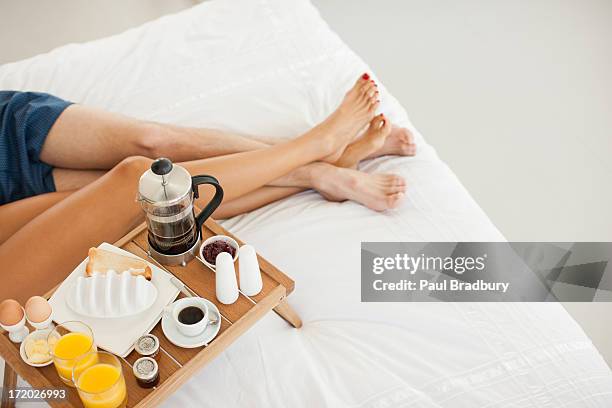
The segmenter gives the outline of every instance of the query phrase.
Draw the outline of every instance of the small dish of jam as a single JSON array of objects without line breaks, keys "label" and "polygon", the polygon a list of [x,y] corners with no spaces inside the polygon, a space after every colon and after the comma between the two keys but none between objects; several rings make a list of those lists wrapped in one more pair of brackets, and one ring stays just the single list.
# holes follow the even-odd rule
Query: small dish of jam
[{"label": "small dish of jam", "polygon": [[220,253],[225,252],[229,253],[231,255],[234,262],[237,260],[239,245],[233,238],[222,235],[216,235],[205,240],[200,248],[200,260],[214,270],[216,266],[216,258]]}]

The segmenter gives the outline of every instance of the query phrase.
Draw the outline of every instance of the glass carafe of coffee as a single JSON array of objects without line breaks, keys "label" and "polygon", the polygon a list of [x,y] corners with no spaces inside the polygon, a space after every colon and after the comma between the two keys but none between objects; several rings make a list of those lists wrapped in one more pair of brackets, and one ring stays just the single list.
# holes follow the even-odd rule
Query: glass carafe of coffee
[{"label": "glass carafe of coffee", "polygon": [[[217,180],[211,176],[205,175],[191,176],[186,169],[172,163],[169,159],[161,158],[154,161],[149,169],[140,178],[138,199],[145,212],[148,231],[149,254],[159,262],[165,265],[184,265],[196,256],[201,239],[201,228],[206,219],[210,216],[221,203],[223,196],[223,191]],[[215,195],[196,218],[194,209],[194,200],[199,196],[197,187],[201,184],[209,184],[215,186]]]}]

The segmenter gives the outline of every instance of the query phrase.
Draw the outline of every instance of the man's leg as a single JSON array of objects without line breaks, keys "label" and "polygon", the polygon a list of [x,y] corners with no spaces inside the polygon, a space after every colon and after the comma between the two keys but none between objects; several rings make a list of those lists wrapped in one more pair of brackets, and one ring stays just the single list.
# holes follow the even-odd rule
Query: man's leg
[{"label": "man's leg", "polygon": [[[267,144],[238,135],[207,129],[198,129],[141,121],[121,115],[79,105],[72,105],[63,112],[50,130],[40,155],[42,161],[56,167],[70,169],[109,169],[126,157],[138,155],[153,158],[165,156],[176,162],[194,160],[266,148]],[[337,139],[337,150],[324,160],[329,162],[336,160],[358,131],[368,123],[379,103],[374,84],[366,78],[359,78],[353,87],[349,90],[340,106],[322,123]],[[342,120],[343,117],[350,117],[351,121]]]},{"label": "man's leg", "polygon": [[288,175],[274,182],[278,186],[265,186],[235,200],[224,202],[214,214],[214,218],[227,218],[253,210],[273,202],[308,189],[313,189],[320,193],[326,200],[339,202],[350,200],[361,204],[376,211],[382,211],[396,207],[406,191],[406,184],[403,178],[393,174],[370,174],[347,168],[343,168],[324,163],[312,163],[293,171]]},{"label": "man's leg", "polygon": [[72,105],[61,114],[51,129],[43,147],[40,157],[42,161],[56,167],[70,169],[93,169],[108,170],[125,158],[138,155],[152,158],[167,157],[174,161],[187,161],[265,148],[267,144],[241,136],[210,129],[199,129],[142,121],[118,114],[79,105]]}]

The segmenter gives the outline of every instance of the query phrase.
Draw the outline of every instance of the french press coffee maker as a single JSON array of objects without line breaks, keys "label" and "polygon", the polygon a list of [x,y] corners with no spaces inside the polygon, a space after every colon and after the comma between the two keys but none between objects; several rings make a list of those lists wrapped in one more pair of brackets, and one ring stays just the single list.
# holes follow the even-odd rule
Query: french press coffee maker
[{"label": "french press coffee maker", "polygon": [[[201,239],[201,229],[204,222],[217,208],[221,204],[223,197],[223,190],[215,177],[204,175],[199,175],[192,177],[187,170],[165,158],[159,158],[152,163],[151,168],[142,175],[139,181],[139,189],[138,200],[146,214],[146,219],[148,230],[149,255],[162,264],[167,265],[185,265],[196,256]],[[215,193],[213,198],[199,214],[195,217],[194,200],[199,197],[198,188],[200,184],[209,184],[215,186]]]}]

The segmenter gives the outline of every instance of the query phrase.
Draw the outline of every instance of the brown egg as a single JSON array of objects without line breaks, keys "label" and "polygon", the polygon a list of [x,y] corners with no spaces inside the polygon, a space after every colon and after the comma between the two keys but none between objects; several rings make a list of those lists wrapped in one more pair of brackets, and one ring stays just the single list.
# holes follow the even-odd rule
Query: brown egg
[{"label": "brown egg", "polygon": [[51,307],[46,299],[40,296],[33,296],[26,302],[25,307],[25,312],[28,320],[35,323],[39,323],[44,321],[48,318],[52,311]]},{"label": "brown egg", "polygon": [[11,326],[16,324],[20,322],[23,317],[24,313],[23,309],[17,301],[13,299],[6,299],[0,303],[0,323],[6,326]]}]

